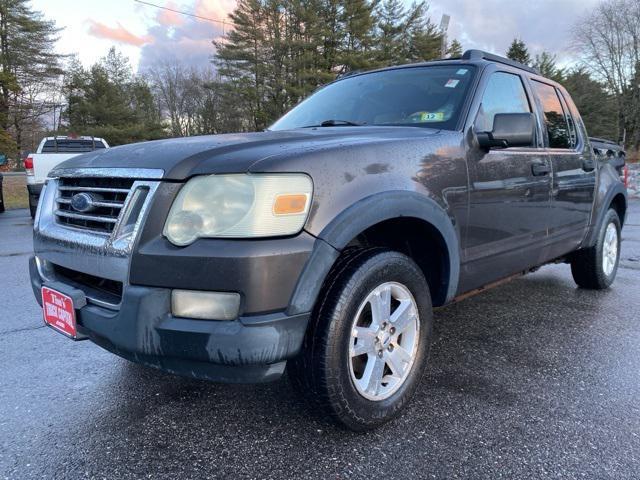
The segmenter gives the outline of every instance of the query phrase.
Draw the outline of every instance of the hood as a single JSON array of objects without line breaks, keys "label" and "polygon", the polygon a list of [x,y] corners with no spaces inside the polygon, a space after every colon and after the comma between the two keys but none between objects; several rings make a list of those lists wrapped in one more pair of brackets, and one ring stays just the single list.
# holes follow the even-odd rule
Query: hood
[{"label": "hood", "polygon": [[[75,157],[60,164],[57,168],[64,169],[82,168],[159,169],[164,172],[163,178],[167,180],[182,180],[197,174],[234,173],[244,173],[261,160],[279,155],[302,154],[322,149],[343,147],[402,138],[413,138],[429,136],[435,134],[437,130],[415,127],[322,127],[319,128],[203,136],[152,141],[121,146],[92,152]],[[51,172],[54,177],[57,169]]]}]

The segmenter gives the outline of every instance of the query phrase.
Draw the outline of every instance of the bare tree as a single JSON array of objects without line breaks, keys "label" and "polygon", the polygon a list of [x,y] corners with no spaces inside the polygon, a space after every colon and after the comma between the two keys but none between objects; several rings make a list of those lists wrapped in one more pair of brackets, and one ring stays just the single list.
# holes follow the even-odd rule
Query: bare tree
[{"label": "bare tree", "polygon": [[611,93],[615,95],[618,106],[618,119],[619,137],[626,129],[635,148],[640,147],[640,132],[637,127],[640,114],[635,108],[630,108],[632,98],[637,98],[640,87],[634,80],[640,67],[640,0],[604,0],[589,14],[578,22],[573,30],[575,44],[581,54],[584,67],[598,79],[606,84]]},{"label": "bare tree", "polygon": [[61,77],[44,81],[36,81],[26,78],[21,80],[22,89],[12,93],[10,97],[10,116],[13,134],[21,154],[33,150],[40,138],[46,131],[55,129],[55,113],[61,111],[63,100],[61,96]]},{"label": "bare tree", "polygon": [[181,63],[175,62],[167,62],[156,66],[149,70],[149,74],[153,90],[158,100],[162,112],[169,119],[171,136],[185,136],[189,134],[185,121],[185,106],[188,100],[184,92],[186,71],[184,67]]},{"label": "bare tree", "polygon": [[186,136],[228,132],[233,131],[246,130],[248,126],[243,124],[237,100],[222,81],[212,66],[200,68],[186,66],[178,62],[172,62],[157,65],[150,69],[148,76],[163,115],[167,120],[169,129],[172,136]]}]

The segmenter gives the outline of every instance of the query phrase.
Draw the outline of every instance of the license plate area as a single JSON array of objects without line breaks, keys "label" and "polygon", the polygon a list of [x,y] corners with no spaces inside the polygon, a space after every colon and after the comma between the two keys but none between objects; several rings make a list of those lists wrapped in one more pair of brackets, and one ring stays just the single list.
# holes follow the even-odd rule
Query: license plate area
[{"label": "license plate area", "polygon": [[76,311],[72,297],[44,285],[41,290],[44,321],[48,326],[70,338],[76,339],[78,335],[77,331],[76,316]]}]

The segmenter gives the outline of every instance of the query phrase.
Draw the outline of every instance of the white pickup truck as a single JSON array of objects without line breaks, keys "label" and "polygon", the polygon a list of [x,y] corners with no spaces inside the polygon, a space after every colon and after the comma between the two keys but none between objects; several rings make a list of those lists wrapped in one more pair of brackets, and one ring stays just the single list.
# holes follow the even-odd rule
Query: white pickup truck
[{"label": "white pickup truck", "polygon": [[105,140],[101,138],[86,136],[73,137],[71,136],[56,136],[54,137],[45,137],[40,143],[35,153],[31,154],[25,159],[24,164],[27,175],[27,187],[29,195],[29,204],[32,218],[34,219],[40,194],[49,172],[60,163],[78,155],[98,149],[110,148]]}]

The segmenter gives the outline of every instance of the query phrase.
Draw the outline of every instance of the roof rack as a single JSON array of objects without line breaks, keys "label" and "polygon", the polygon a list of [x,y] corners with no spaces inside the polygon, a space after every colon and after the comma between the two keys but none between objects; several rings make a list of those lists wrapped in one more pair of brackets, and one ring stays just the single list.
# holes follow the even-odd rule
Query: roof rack
[{"label": "roof rack", "polygon": [[493,54],[479,50],[467,50],[462,57],[463,60],[485,60],[493,62],[501,63],[507,65],[517,68],[539,75],[540,73],[537,69],[513,60]]}]

